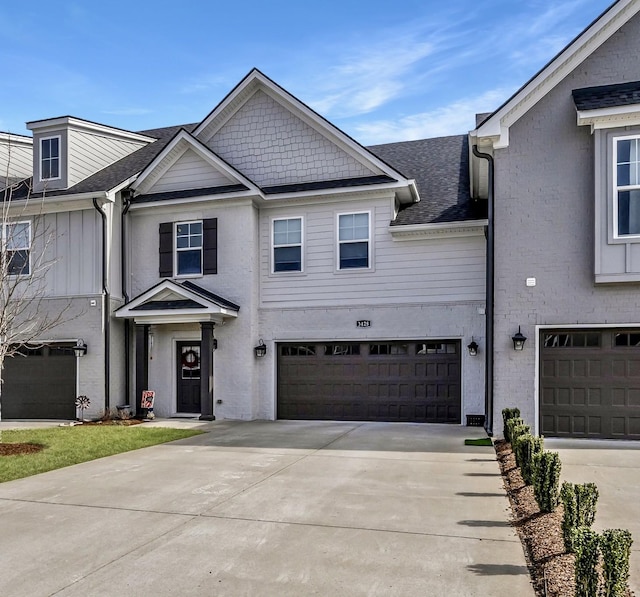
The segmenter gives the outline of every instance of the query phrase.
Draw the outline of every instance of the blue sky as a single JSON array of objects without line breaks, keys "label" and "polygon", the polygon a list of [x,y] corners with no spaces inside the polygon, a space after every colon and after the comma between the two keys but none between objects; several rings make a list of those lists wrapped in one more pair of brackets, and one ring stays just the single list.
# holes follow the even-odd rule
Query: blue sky
[{"label": "blue sky", "polygon": [[200,121],[253,66],[259,69],[364,145],[463,133],[474,127],[474,113],[494,110],[612,3],[608,0],[326,0],[320,3],[284,0],[202,1],[190,0],[172,1],[46,2],[35,0],[27,2],[6,2],[0,9],[1,46],[0,60],[6,71],[0,90],[0,130],[28,135],[24,122],[68,114],[133,131]]}]

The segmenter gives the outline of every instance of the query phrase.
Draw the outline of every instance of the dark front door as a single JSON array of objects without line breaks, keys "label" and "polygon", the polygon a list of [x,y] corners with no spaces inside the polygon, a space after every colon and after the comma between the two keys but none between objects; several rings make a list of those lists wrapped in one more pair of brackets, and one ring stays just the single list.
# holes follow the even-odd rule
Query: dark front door
[{"label": "dark front door", "polygon": [[177,342],[177,412],[184,413],[201,413],[200,384],[200,342]]}]

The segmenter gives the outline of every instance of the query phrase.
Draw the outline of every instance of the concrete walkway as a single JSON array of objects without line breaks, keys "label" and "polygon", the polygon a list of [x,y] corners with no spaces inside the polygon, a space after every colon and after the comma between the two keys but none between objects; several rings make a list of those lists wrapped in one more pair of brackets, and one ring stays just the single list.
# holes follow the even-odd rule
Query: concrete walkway
[{"label": "concrete walkway", "polygon": [[[483,430],[453,426],[376,423],[291,422],[219,422],[204,425],[210,432],[188,439],[107,458],[0,485],[0,593],[3,597],[76,596],[299,596],[446,596],[533,595],[521,545],[508,521],[510,513],[492,447],[464,447],[464,438],[483,436]],[[202,425],[196,421],[177,421],[177,426]],[[175,424],[159,421],[147,425]]]},{"label": "concrete walkway", "polygon": [[632,547],[630,566],[630,586],[636,595],[640,595],[640,501],[638,493],[640,486],[640,441],[576,440],[546,438],[545,448],[559,453],[562,464],[561,480],[576,483],[594,482],[598,487],[599,497],[594,528],[599,532],[611,528],[620,528],[630,530],[634,540]]}]

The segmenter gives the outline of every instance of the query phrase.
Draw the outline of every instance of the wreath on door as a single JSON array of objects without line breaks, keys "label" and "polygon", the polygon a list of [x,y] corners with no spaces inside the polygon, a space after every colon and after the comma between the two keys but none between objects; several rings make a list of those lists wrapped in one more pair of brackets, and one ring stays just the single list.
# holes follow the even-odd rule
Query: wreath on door
[{"label": "wreath on door", "polygon": [[199,365],[199,357],[196,351],[192,349],[188,349],[182,353],[181,362],[183,368],[190,369],[196,369]]}]

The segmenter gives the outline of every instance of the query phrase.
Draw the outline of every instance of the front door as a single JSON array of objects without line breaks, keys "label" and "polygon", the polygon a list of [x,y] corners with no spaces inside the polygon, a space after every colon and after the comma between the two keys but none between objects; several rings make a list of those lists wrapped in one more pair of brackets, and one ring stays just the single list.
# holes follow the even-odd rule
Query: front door
[{"label": "front door", "polygon": [[177,342],[177,412],[182,413],[201,413],[200,362],[200,342]]}]

